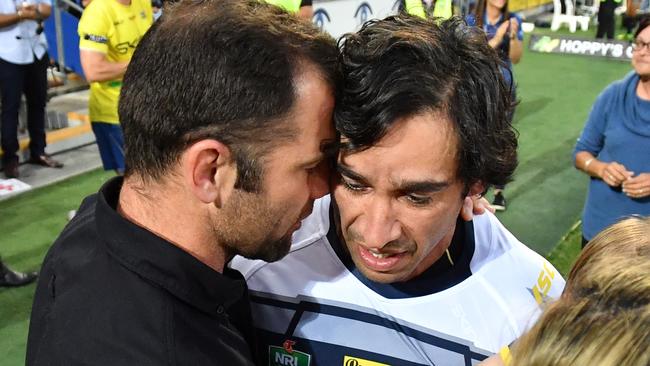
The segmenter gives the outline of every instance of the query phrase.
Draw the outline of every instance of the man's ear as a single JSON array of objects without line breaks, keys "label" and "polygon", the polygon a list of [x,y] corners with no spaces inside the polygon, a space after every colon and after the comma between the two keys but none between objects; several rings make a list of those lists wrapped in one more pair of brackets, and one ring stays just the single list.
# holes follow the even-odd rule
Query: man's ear
[{"label": "man's ear", "polygon": [[464,199],[460,214],[461,218],[466,221],[471,221],[475,215],[483,214],[487,210],[494,213],[494,210],[487,200],[481,196],[485,191],[485,185],[480,180],[470,185],[467,195]]},{"label": "man's ear", "polygon": [[217,207],[221,207],[231,194],[237,177],[237,168],[232,152],[228,146],[216,140],[207,139],[196,142],[183,152],[182,163],[183,177],[187,187],[199,201],[207,204],[214,203]]}]

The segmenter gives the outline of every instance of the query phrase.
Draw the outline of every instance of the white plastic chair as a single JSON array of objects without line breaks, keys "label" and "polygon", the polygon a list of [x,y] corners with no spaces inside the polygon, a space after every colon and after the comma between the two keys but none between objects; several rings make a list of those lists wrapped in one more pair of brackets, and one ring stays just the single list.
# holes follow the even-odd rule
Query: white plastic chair
[{"label": "white plastic chair", "polygon": [[575,15],[573,1],[571,0],[565,0],[566,13],[562,13],[561,8],[561,4],[560,0],[553,0],[554,8],[552,21],[551,26],[551,31],[557,31],[562,24],[567,24],[571,33],[575,33],[578,23],[583,31],[588,30],[589,23],[591,18],[587,16],[581,16]]}]

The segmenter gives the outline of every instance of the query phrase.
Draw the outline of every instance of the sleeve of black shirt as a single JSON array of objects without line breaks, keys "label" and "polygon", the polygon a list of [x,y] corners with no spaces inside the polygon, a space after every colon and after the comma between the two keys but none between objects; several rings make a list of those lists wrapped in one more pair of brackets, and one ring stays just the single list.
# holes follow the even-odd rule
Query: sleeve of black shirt
[{"label": "sleeve of black shirt", "polygon": [[52,287],[53,271],[47,256],[44,261],[45,265],[41,269],[34,298],[29,328],[26,357],[26,365],[35,365],[42,343],[42,339],[45,332],[45,328],[47,324],[47,317],[51,310],[53,303],[53,298],[52,294],[54,290]]},{"label": "sleeve of black shirt", "polygon": [[301,7],[306,6],[312,6],[312,0],[302,0],[300,5]]}]

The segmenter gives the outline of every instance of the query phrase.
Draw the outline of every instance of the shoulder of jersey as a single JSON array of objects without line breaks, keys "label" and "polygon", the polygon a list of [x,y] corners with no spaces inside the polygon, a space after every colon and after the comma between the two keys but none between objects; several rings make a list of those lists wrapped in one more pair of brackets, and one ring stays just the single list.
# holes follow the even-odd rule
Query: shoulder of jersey
[{"label": "shoulder of jersey", "polygon": [[491,273],[499,277],[505,276],[509,278],[508,282],[515,286],[524,285],[528,288],[532,288],[538,279],[548,275],[557,284],[552,295],[557,295],[564,286],[564,281],[560,274],[549,261],[522,243],[500,223],[496,216],[490,213],[475,217],[474,222],[476,249],[475,255],[472,261],[472,273]]},{"label": "shoulder of jersey", "polygon": [[[292,237],[292,244],[288,256],[293,252],[313,244],[326,235],[329,229],[329,218],[330,196],[327,195],[315,201],[312,213],[302,221],[300,229],[295,232]],[[239,256],[235,256],[228,266],[239,271],[247,280],[256,272],[270,263],[260,260],[252,260]]]}]

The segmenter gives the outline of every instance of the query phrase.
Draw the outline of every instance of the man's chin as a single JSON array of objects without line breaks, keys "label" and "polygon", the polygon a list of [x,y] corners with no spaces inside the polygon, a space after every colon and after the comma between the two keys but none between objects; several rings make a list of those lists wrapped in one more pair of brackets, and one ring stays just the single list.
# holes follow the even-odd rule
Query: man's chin
[{"label": "man's chin", "polygon": [[385,273],[376,271],[363,267],[361,267],[355,264],[355,265],[362,275],[371,281],[376,283],[385,284],[389,284],[402,281],[402,275],[397,273]]},{"label": "man's chin", "polygon": [[259,247],[257,251],[250,253],[238,253],[246,258],[251,259],[262,260],[266,262],[274,262],[279,260],[285,257],[289,252],[291,245],[291,236],[287,237],[284,237],[278,240],[270,242],[268,241]]}]

